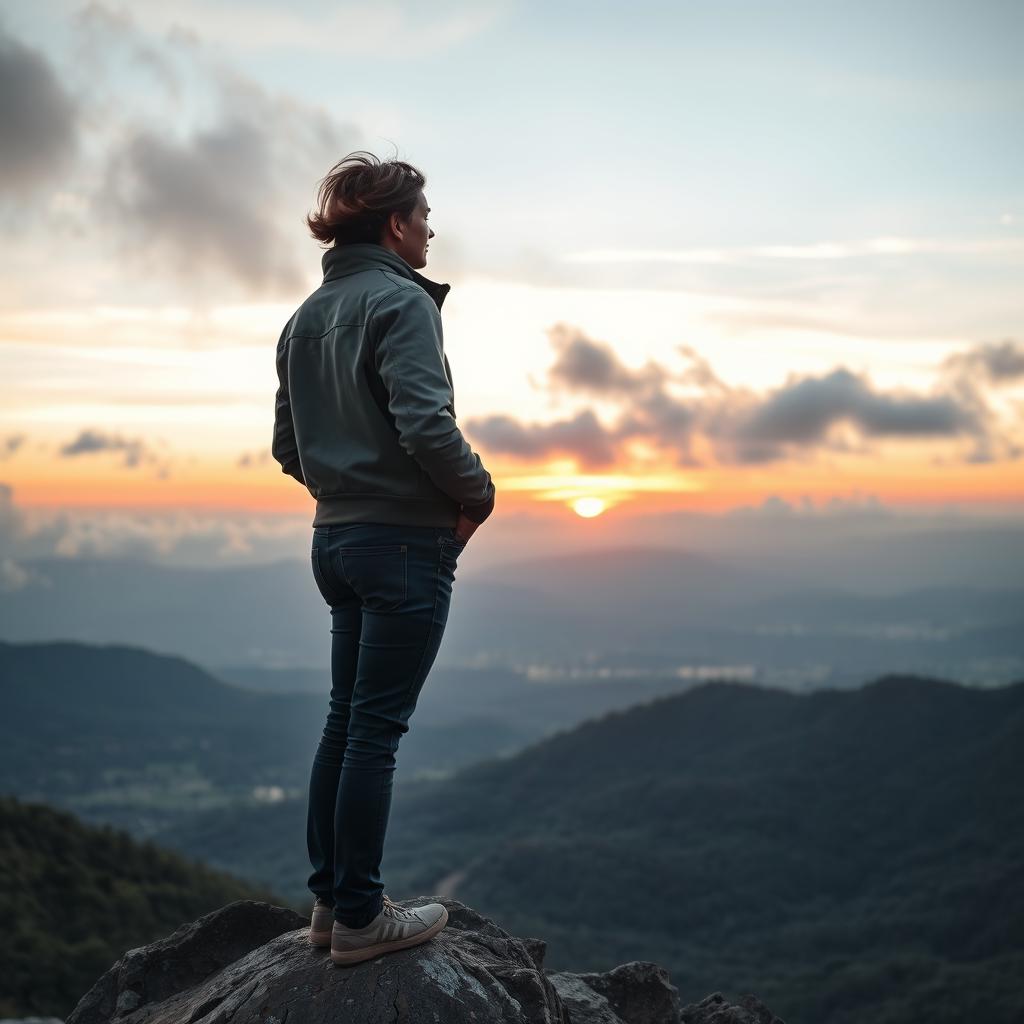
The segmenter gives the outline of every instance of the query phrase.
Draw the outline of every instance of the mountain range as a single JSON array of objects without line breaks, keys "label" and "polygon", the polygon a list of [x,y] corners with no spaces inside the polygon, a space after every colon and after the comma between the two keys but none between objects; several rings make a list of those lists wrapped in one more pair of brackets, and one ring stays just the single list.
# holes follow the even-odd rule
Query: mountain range
[{"label": "mountain range", "polygon": [[[500,755],[479,752],[448,772],[412,772],[410,741],[438,742],[416,719],[401,749],[382,877],[397,900],[440,894],[472,905],[516,934],[546,936],[550,968],[601,972],[633,959],[662,963],[687,1002],[718,988],[758,993],[785,1020],[846,1024],[861,1021],[1017,1020],[1024,1006],[1019,980],[1024,974],[1024,681],[985,690],[943,680],[891,674],[854,689],[796,693],[740,682],[706,682],[594,714]],[[273,751],[288,742],[288,707],[297,697],[251,693],[215,680],[194,665],[136,650],[67,644],[0,649],[0,685],[11,725],[3,737],[5,780],[56,779],[95,816],[108,813],[102,798],[88,787],[119,761],[195,773],[172,807],[153,808],[150,838],[161,846],[275,891],[298,908],[305,900],[304,796],[281,785]],[[254,782],[282,792],[273,801],[232,798],[232,777],[239,793]],[[212,785],[221,797],[215,807],[202,804]]]}]

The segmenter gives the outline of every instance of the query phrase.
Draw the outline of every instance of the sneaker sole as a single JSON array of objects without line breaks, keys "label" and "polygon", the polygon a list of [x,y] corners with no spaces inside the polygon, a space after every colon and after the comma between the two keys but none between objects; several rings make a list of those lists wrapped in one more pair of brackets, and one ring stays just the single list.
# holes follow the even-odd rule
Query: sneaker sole
[{"label": "sneaker sole", "polygon": [[398,939],[383,943],[379,943],[355,950],[337,951],[332,948],[330,955],[332,962],[337,965],[348,965],[366,960],[391,951],[416,945],[425,942],[442,930],[447,922],[448,918],[448,910],[444,909],[441,917],[432,925],[423,931],[403,939]]},{"label": "sneaker sole", "polygon": [[320,931],[314,931],[310,930],[308,942],[312,945],[322,947],[330,946],[331,942],[332,930]]}]

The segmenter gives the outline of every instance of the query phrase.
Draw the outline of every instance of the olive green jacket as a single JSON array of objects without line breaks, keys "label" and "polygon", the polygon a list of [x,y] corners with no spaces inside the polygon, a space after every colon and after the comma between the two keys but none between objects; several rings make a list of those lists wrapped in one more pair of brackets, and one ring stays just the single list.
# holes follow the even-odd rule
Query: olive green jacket
[{"label": "olive green jacket", "polygon": [[276,357],[278,380],[272,453],[282,470],[304,484],[317,502],[313,526],[355,522],[454,527],[460,512],[480,523],[493,511],[495,489],[490,475],[456,424],[452,374],[444,351],[440,309],[451,285],[429,281],[392,250],[374,243],[338,245],[322,254],[323,282],[292,315],[280,334]]}]

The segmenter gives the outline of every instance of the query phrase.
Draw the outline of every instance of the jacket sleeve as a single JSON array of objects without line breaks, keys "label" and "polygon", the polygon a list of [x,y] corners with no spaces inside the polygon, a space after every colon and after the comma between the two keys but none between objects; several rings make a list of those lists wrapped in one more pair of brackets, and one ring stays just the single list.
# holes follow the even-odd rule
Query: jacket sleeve
[{"label": "jacket sleeve", "polygon": [[274,458],[282,467],[282,472],[292,476],[301,483],[305,485],[297,448],[289,394],[287,361],[288,355],[288,332],[290,322],[283,331],[277,345],[276,362],[279,385],[276,395],[275,406],[275,419],[271,451]]},{"label": "jacket sleeve", "polygon": [[376,306],[370,323],[376,368],[388,392],[388,408],[394,419],[402,447],[418,462],[437,486],[460,504],[464,515],[480,524],[493,512],[495,489],[490,475],[463,435],[454,418],[454,392],[447,370],[440,313],[434,301],[421,289],[402,286],[387,294]]}]

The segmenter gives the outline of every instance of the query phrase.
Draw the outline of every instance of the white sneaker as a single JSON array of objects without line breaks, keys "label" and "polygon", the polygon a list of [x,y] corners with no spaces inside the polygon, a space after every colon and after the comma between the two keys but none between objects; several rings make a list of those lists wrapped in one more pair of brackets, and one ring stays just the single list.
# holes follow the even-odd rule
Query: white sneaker
[{"label": "white sneaker", "polygon": [[334,922],[331,937],[331,959],[335,964],[346,965],[369,959],[389,951],[408,947],[425,942],[440,931],[448,921],[448,912],[442,903],[432,903],[413,908],[405,908],[395,904],[385,893],[381,913],[363,928],[351,928],[338,921]]}]

